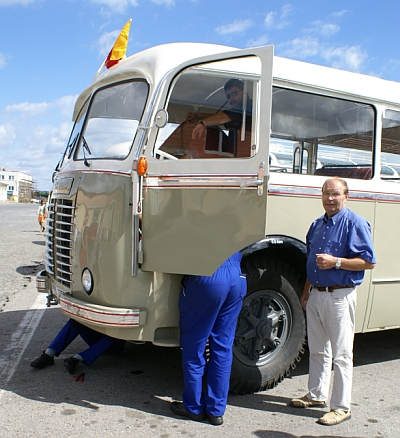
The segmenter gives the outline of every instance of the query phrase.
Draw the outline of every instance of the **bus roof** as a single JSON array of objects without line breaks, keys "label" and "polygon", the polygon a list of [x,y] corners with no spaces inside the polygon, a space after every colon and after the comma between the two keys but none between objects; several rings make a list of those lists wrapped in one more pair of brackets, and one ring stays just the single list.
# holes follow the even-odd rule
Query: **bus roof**
[{"label": "bus roof", "polygon": [[[318,65],[275,56],[274,60],[273,71],[274,84],[281,85],[288,83],[315,89],[342,93],[361,98],[400,105],[400,83],[386,80],[376,77]],[[116,65],[100,74],[89,87],[84,90],[78,98],[75,105],[73,120],[75,120],[82,105],[94,90],[104,85],[132,78],[135,73],[140,77],[146,78],[150,84],[156,83],[164,77],[166,73],[183,63],[199,57],[232,51],[240,49],[228,46],[200,43],[170,43],[153,47],[137,53],[121,61]]]}]

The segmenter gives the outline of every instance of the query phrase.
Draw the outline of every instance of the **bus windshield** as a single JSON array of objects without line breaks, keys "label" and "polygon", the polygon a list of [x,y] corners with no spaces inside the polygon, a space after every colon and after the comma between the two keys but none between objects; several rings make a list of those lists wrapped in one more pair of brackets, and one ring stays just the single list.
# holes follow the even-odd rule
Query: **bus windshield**
[{"label": "bus windshield", "polygon": [[148,91],[148,86],[146,82],[142,81],[132,81],[113,85],[99,90],[94,96],[90,104],[88,113],[85,120],[85,125],[79,140],[79,145],[75,154],[75,159],[81,160],[105,158],[110,159],[123,159],[129,154],[136,135],[139,124],[143,114],[147,99]]}]

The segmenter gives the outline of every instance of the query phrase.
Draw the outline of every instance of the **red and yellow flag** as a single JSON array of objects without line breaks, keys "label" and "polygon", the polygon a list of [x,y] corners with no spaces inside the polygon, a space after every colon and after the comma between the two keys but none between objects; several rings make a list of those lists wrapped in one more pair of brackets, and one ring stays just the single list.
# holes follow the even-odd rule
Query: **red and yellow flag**
[{"label": "red and yellow flag", "polygon": [[107,69],[118,63],[118,62],[125,57],[127,49],[129,32],[132,19],[130,19],[125,25],[122,30],[120,34],[116,40],[113,47],[109,53],[105,61],[105,65]]}]

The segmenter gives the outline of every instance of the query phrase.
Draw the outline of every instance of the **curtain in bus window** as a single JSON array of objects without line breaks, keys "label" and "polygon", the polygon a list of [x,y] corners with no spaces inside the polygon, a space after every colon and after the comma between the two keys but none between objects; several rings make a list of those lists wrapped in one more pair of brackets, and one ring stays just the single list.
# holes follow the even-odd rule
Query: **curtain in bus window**
[{"label": "curtain in bus window", "polygon": [[228,60],[192,67],[182,72],[176,80],[168,100],[167,110],[169,118],[167,126],[159,130],[154,155],[161,159],[214,158],[241,158],[250,157],[252,153],[251,146],[254,141],[253,123],[254,107],[261,68],[259,59],[252,57],[243,59]]},{"label": "curtain in bus window", "polygon": [[[372,158],[374,126],[374,111],[372,106],[357,102],[287,89],[275,87],[273,91],[272,108],[272,131],[270,152],[276,156],[285,157],[280,164],[286,162],[285,171],[289,172],[353,178],[370,179],[372,175]],[[273,171],[282,171],[282,165],[269,169]]]}]

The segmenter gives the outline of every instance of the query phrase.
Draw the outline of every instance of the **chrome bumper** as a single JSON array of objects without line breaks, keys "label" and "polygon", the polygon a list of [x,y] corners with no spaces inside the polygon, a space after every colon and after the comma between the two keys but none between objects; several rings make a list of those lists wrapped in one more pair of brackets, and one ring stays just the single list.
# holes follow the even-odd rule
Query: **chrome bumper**
[{"label": "chrome bumper", "polygon": [[58,301],[61,308],[65,314],[83,322],[89,322],[94,325],[114,327],[125,328],[129,328],[142,326],[146,324],[147,311],[143,309],[112,308],[84,302],[76,299],[65,293],[58,294]]},{"label": "chrome bumper", "polygon": [[[55,285],[51,285],[51,280],[46,271],[42,271],[37,274],[36,281],[36,287],[38,292],[45,293],[52,299],[56,299],[62,310],[66,314],[83,323],[88,322],[94,325],[123,328],[132,328],[146,325],[147,315],[147,309],[135,309],[108,307],[85,302],[77,299],[66,293],[61,289]],[[49,306],[49,298],[48,300],[48,308]]]}]

